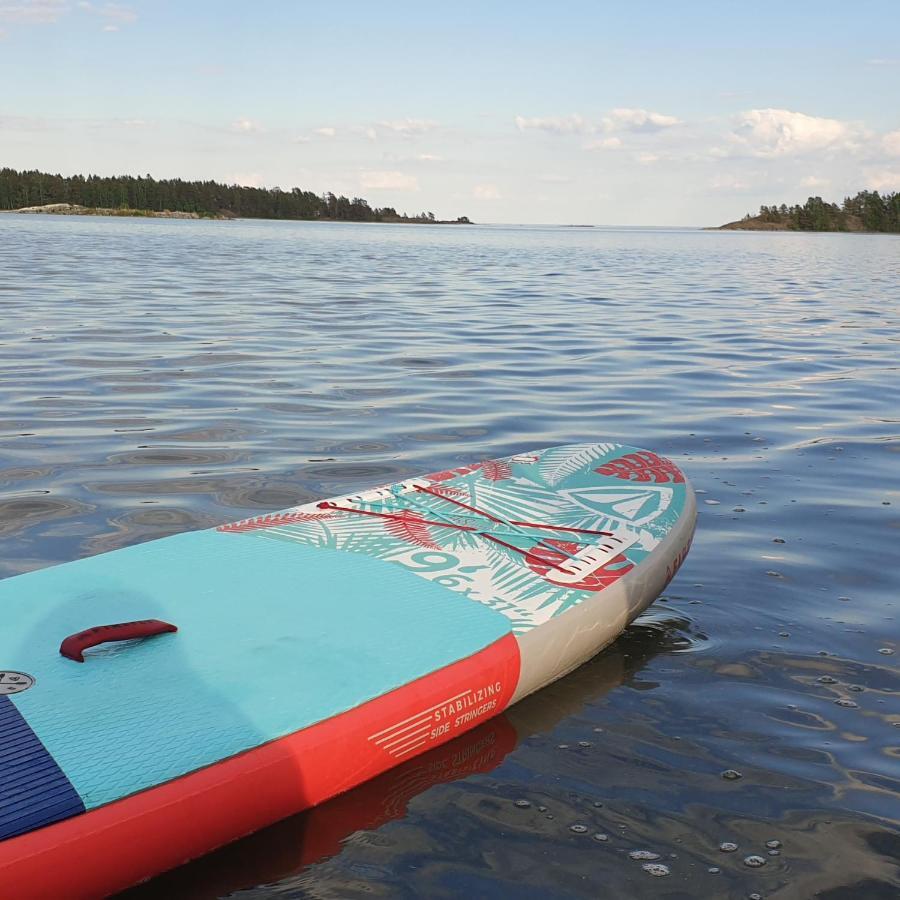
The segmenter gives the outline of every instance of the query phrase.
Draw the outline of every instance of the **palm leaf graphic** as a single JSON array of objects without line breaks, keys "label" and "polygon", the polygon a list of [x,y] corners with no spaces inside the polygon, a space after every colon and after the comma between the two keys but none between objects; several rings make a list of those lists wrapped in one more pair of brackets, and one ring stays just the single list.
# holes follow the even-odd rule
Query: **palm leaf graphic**
[{"label": "palm leaf graphic", "polygon": [[440,546],[434,539],[427,525],[418,521],[397,518],[384,520],[384,526],[388,533],[399,540],[425,548],[439,550]]},{"label": "palm leaf graphic", "polygon": [[335,514],[326,512],[314,513],[295,511],[285,511],[287,512],[274,513],[220,526],[216,531],[228,533],[237,533],[303,523],[316,522],[335,518]]},{"label": "palm leaf graphic", "polygon": [[544,453],[538,464],[540,474],[547,484],[555,486],[568,477],[580,471],[595,461],[603,457],[618,445],[611,443],[594,443],[551,449]]},{"label": "palm leaf graphic", "polygon": [[512,472],[510,464],[502,460],[489,460],[482,463],[481,473],[485,479],[495,482],[505,480],[511,478]]},{"label": "palm leaf graphic", "polygon": [[558,514],[571,507],[571,502],[544,487],[519,480],[508,484],[493,482],[483,482],[479,485],[476,505],[483,510],[501,518],[540,522],[553,521]]}]

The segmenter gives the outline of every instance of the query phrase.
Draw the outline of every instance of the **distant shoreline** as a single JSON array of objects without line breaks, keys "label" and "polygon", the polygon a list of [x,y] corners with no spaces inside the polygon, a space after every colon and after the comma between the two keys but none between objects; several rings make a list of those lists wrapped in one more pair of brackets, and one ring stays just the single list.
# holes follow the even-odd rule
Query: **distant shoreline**
[{"label": "distant shoreline", "polygon": [[214,219],[224,219],[229,217],[218,215],[166,210],[159,211],[131,209],[126,207],[120,208],[97,208],[65,203],[54,203],[36,206],[24,207],[17,209],[0,211],[9,214],[34,214],[115,216],[132,217],[147,217],[193,219],[207,218]]},{"label": "distant shoreline", "polygon": [[787,223],[764,221],[760,216],[747,219],[730,222],[720,226],[710,226],[703,229],[709,231],[731,230],[738,231],[788,232],[799,233],[825,233],[884,234],[889,232],[856,228],[850,228],[802,229]]},{"label": "distant shoreline", "polygon": [[900,232],[900,192],[881,194],[877,191],[863,190],[852,197],[846,196],[840,204],[826,201],[819,197],[809,197],[804,204],[761,206],[758,215],[747,214],[742,219],[707,230],[776,231],[832,233],[888,234]]},{"label": "distant shoreline", "polygon": [[720,226],[707,226],[701,229],[705,231],[720,231],[725,230],[751,232],[782,232],[800,234],[888,234],[895,233],[890,231],[859,228],[836,228],[810,229],[800,228],[783,223],[761,221],[760,217],[754,217],[750,220],[741,220],[724,224]]},{"label": "distant shoreline", "polygon": [[[9,210],[0,210],[0,214],[15,214],[38,215],[44,214],[61,215],[167,218],[167,219],[216,220],[223,221],[244,218],[236,215],[189,212],[183,211],[135,209],[125,207],[115,208],[88,207],[76,204],[60,203],[52,203]],[[438,220],[396,216],[398,217],[384,217],[373,224],[423,224],[440,225],[475,224],[465,217],[455,220]],[[323,217],[316,218],[266,219],[270,221],[312,221],[341,223],[356,220],[351,220]]]},{"label": "distant shoreline", "polygon": [[729,230],[752,231],[787,231],[796,230],[783,223],[763,222],[758,216],[753,219],[741,220],[731,222],[718,226],[710,226],[703,230]]}]

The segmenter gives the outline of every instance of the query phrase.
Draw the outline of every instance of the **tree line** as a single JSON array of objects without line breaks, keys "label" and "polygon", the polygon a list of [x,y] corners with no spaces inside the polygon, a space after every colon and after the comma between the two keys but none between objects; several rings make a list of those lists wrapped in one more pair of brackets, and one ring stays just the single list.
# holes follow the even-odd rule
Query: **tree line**
[{"label": "tree line", "polygon": [[[321,195],[297,188],[288,190],[229,185],[211,181],[185,181],[181,179],[155,179],[151,176],[111,176],[83,175],[65,176],[37,171],[20,171],[3,167],[0,171],[0,209],[6,210],[60,203],[67,203],[90,208],[185,212],[206,216],[217,216],[280,219],[313,219],[376,222],[380,221],[437,222],[433,212],[423,212],[415,215],[399,214],[394,207],[372,208],[364,198],[339,196],[329,192]],[[460,217],[457,222],[467,222],[466,217]]]},{"label": "tree line", "polygon": [[840,205],[823,201],[822,197],[811,197],[802,205],[761,206],[757,218],[748,214],[744,220],[754,218],[764,222],[776,223],[793,230],[812,231],[866,231],[900,233],[900,193],[889,193],[881,194],[877,191],[862,191],[853,197],[846,197]]}]

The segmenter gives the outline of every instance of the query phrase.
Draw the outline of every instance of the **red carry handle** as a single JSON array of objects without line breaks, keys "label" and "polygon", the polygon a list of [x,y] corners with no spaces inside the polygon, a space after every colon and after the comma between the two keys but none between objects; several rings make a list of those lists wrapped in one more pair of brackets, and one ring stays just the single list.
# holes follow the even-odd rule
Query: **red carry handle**
[{"label": "red carry handle", "polygon": [[156,619],[149,619],[125,623],[96,626],[69,636],[61,642],[59,653],[67,658],[80,663],[85,662],[83,651],[103,643],[130,640],[178,631],[175,625]]}]

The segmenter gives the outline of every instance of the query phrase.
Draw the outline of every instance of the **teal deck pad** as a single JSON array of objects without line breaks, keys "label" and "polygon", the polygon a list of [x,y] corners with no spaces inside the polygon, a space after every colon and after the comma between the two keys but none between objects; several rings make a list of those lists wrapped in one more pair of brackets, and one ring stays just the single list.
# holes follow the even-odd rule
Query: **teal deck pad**
[{"label": "teal deck pad", "polygon": [[[335,715],[475,653],[511,631],[506,617],[400,568],[365,556],[269,540],[254,534],[232,535],[204,531],[184,534],[0,581],[0,603],[6,624],[0,635],[2,667],[27,672],[37,679],[34,687],[16,697],[16,705],[90,809],[161,783]],[[91,626],[156,617],[177,624],[179,633],[94,648],[83,665],[61,657],[57,651],[62,638]]]}]

